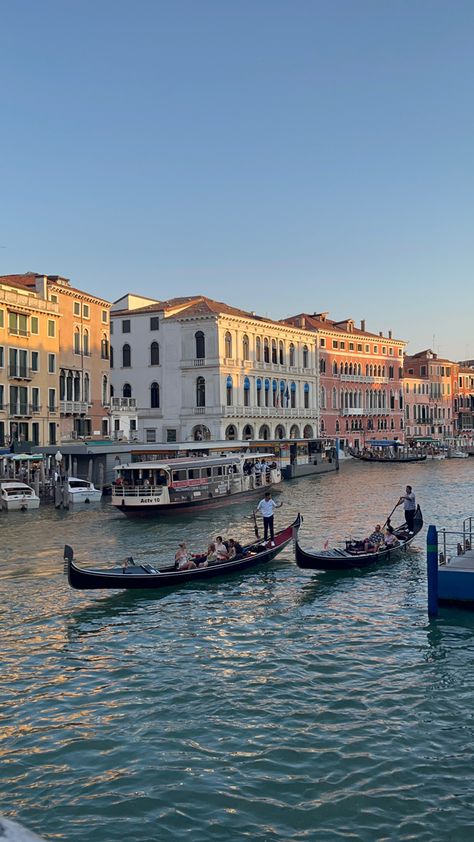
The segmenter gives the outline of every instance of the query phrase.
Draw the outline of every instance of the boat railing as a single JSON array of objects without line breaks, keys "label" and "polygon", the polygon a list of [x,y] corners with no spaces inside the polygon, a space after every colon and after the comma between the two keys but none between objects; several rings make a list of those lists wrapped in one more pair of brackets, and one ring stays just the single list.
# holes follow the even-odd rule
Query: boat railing
[{"label": "boat railing", "polygon": [[123,485],[114,483],[113,486],[113,495],[119,497],[139,497],[152,495],[157,496],[161,495],[164,485],[154,486],[151,485],[147,486],[140,485],[134,486]]},{"label": "boat railing", "polygon": [[451,530],[444,527],[437,529],[438,538],[439,558],[440,564],[444,564],[450,557],[463,555],[468,551],[474,548],[473,544],[474,536],[474,516],[469,516],[463,520],[462,529],[458,530]]}]

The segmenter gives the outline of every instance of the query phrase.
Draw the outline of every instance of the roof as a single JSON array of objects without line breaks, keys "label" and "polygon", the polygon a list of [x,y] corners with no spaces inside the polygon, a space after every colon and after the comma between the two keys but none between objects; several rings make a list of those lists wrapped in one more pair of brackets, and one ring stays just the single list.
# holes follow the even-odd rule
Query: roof
[{"label": "roof", "polygon": [[5,275],[0,276],[0,283],[10,284],[26,290],[32,290],[37,292],[36,285],[37,278],[46,278],[48,286],[54,286],[61,291],[65,291],[80,294],[97,300],[107,306],[111,303],[93,293],[71,286],[69,279],[56,275],[44,275],[40,273],[28,272],[23,274]]},{"label": "roof", "polygon": [[[327,331],[339,333],[345,337],[365,337],[374,340],[407,344],[404,340],[382,336],[359,329],[354,324],[354,320],[350,318],[336,321],[328,318],[323,314],[309,314],[304,312],[287,318],[280,321],[302,328],[302,325],[297,322],[304,320],[304,328],[308,328],[316,331]],[[349,332],[345,326],[349,323],[353,325],[352,330]],[[324,319],[319,317],[324,315]]]}]

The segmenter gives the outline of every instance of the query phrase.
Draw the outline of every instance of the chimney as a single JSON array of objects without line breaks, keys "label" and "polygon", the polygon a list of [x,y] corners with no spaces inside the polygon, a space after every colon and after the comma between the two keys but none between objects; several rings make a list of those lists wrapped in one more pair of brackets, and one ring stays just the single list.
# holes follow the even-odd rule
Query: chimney
[{"label": "chimney", "polygon": [[42,299],[47,300],[47,276],[42,275],[40,276],[36,275],[35,282],[36,290],[39,294]]},{"label": "chimney", "polygon": [[305,317],[303,316],[299,318],[298,317],[297,323],[299,327],[304,328],[305,328],[306,321],[305,323]]},{"label": "chimney", "polygon": [[366,323],[364,318],[362,321],[361,319],[361,326],[360,328],[362,332],[365,332],[365,327]]},{"label": "chimney", "polygon": [[391,339],[392,339],[392,330],[389,330],[388,333],[388,338]]},{"label": "chimney", "polygon": [[381,337],[383,337],[383,332],[381,331],[379,331],[379,337],[383,338]]}]

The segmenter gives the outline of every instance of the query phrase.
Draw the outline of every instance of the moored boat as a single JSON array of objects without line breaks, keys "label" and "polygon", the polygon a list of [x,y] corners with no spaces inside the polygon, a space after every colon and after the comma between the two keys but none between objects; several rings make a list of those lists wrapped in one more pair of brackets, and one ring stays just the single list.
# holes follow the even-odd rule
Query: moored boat
[{"label": "moored boat", "polygon": [[345,548],[335,548],[317,551],[313,550],[304,550],[297,540],[295,546],[296,563],[299,567],[305,569],[328,570],[344,570],[369,566],[389,560],[393,556],[408,547],[423,527],[423,519],[421,510],[418,505],[415,515],[413,532],[409,531],[405,522],[393,531],[398,543],[392,547],[384,546],[377,551],[368,552],[360,545],[365,542],[349,540],[345,542]]},{"label": "moored boat", "polygon": [[426,454],[420,452],[406,447],[399,440],[396,439],[392,440],[375,440],[367,441],[362,450],[350,448],[350,453],[354,458],[371,463],[379,462],[388,463],[413,462],[426,461]]},{"label": "moored boat", "polygon": [[67,480],[68,492],[69,496],[68,498],[69,504],[82,503],[87,503],[100,502],[103,493],[98,489],[96,489],[93,483],[86,480],[74,477],[68,477]]},{"label": "moored boat", "polygon": [[284,529],[274,535],[274,545],[267,545],[259,541],[244,546],[241,553],[233,559],[211,563],[207,567],[200,566],[193,569],[177,570],[174,563],[162,567],[155,565],[134,563],[133,559],[127,559],[128,563],[108,569],[79,567],[75,562],[72,548],[66,544],[64,552],[65,570],[70,586],[76,589],[155,589],[203,580],[244,570],[273,560],[291,541],[296,539],[301,520],[299,514],[295,521]]},{"label": "moored boat", "polygon": [[262,490],[281,483],[281,471],[270,453],[256,453],[224,455],[213,457],[188,457],[158,461],[144,461],[116,467],[116,479],[113,485],[111,502],[123,513],[132,517],[137,517],[210,508],[244,500],[249,497],[261,494]]},{"label": "moored boat", "polygon": [[9,480],[0,482],[0,498],[2,510],[10,511],[25,511],[38,508],[40,504],[40,499],[33,489],[25,483],[14,480],[8,481]]}]

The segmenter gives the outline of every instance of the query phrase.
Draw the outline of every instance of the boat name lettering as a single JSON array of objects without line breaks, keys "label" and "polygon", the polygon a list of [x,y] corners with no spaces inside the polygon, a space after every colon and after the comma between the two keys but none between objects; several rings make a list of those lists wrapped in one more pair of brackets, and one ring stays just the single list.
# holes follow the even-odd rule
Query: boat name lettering
[{"label": "boat name lettering", "polygon": [[178,481],[173,481],[169,488],[181,488],[195,486],[208,486],[208,480],[206,479],[196,478],[198,479],[193,479]]}]

